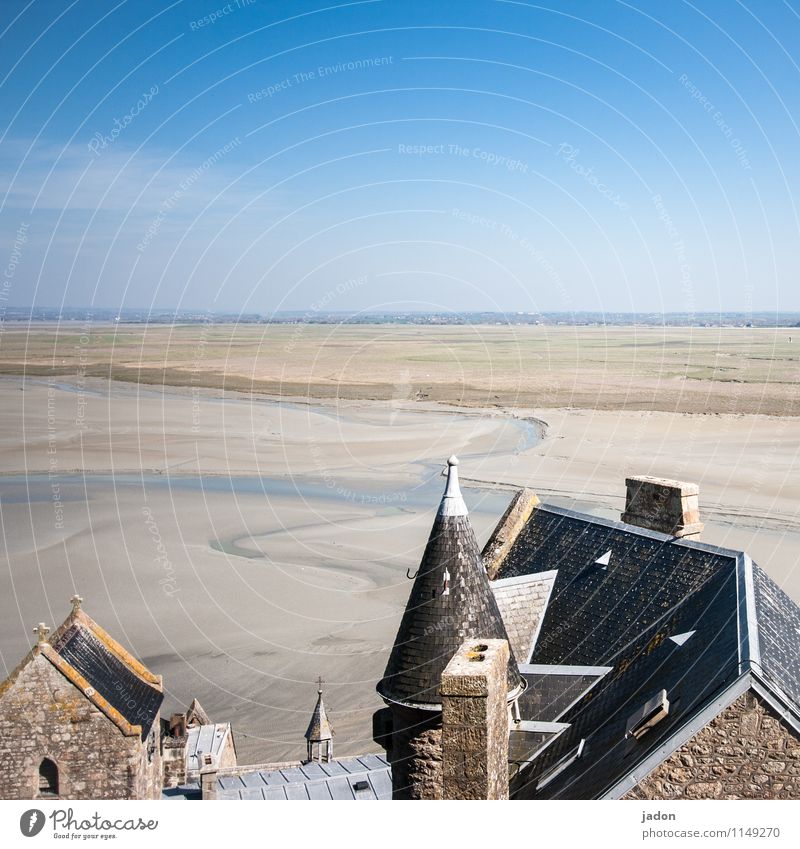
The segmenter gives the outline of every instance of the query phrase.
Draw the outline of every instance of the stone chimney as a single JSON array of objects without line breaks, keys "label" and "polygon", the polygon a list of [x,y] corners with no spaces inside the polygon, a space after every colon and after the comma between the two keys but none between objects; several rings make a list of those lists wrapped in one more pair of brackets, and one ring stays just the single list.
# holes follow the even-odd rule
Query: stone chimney
[{"label": "stone chimney", "polygon": [[185,736],[187,732],[186,713],[173,713],[170,718],[169,723],[171,736],[177,738]]},{"label": "stone chimney", "polygon": [[200,773],[201,800],[217,800],[217,774],[218,768],[216,758],[210,753],[202,753],[200,757],[201,764]]},{"label": "stone chimney", "polygon": [[620,516],[623,522],[678,537],[698,537],[704,527],[699,514],[699,488],[697,484],[647,476],[626,477],[626,509]]},{"label": "stone chimney", "polygon": [[509,719],[506,670],[509,659],[509,645],[505,639],[478,639],[464,642],[447,665],[442,675],[440,690],[442,705],[442,770],[444,799],[509,799],[508,757],[509,747]]},{"label": "stone chimney", "polygon": [[179,786],[187,782],[187,734],[185,713],[173,713],[170,718],[169,723],[170,733],[162,739],[162,772],[163,786],[169,788]]}]

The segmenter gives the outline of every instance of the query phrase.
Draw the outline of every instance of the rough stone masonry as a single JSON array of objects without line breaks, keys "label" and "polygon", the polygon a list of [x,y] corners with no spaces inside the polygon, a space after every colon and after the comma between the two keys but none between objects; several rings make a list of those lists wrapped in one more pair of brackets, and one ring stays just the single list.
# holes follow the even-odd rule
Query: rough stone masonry
[{"label": "rough stone masonry", "polygon": [[752,691],[745,693],[629,791],[623,799],[797,799],[800,788],[800,738]]}]

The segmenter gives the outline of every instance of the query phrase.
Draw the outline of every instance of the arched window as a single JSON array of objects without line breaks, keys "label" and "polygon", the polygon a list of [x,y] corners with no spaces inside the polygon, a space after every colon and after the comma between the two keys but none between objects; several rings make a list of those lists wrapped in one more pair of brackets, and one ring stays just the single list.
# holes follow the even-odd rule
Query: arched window
[{"label": "arched window", "polygon": [[58,796],[59,792],[58,766],[51,760],[44,757],[39,767],[39,796],[44,797],[49,797]]}]

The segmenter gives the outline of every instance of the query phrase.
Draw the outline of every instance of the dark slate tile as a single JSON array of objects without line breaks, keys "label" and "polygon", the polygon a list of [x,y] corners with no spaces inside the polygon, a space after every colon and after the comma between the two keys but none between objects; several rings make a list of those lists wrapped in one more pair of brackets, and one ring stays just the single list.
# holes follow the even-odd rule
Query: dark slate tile
[{"label": "dark slate tile", "polygon": [[756,617],[762,669],[756,671],[775,685],[798,706],[800,706],[800,609],[782,589],[757,565],[753,563],[753,583]]},{"label": "dark slate tile", "polygon": [[[444,668],[467,635],[478,637],[507,639],[506,630],[488,581],[471,524],[467,516],[442,517],[437,516],[421,561],[383,678],[378,687],[380,693],[397,701],[439,704],[438,687]],[[520,680],[513,654],[508,667],[508,690],[514,689]],[[449,594],[443,594],[445,570],[450,573]]]},{"label": "dark slate tile", "polygon": [[142,725],[142,740],[148,735],[163,699],[163,694],[157,689],[141,679],[115,655],[85,626],[75,623],[64,632],[53,647],[56,652],[85,678],[94,689],[132,725]]},{"label": "dark slate tile", "polygon": [[[543,505],[536,509],[512,547],[498,577],[503,578],[557,569],[558,573],[531,660],[540,664],[605,665],[605,659],[697,589],[714,573],[735,568],[736,554],[704,546],[695,547],[662,535],[638,531],[617,523],[605,523],[592,517]],[[594,561],[610,549],[614,552],[608,570],[598,569]]]}]

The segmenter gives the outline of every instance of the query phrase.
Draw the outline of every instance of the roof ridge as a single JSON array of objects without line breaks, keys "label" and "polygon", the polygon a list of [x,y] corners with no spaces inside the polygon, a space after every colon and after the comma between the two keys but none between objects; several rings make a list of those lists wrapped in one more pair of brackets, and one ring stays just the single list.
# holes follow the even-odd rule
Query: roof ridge
[{"label": "roof ridge", "polygon": [[546,502],[539,502],[536,509],[606,527],[611,529],[620,530],[639,536],[705,552],[735,558],[744,553],[740,550],[727,548],[700,541],[689,537],[678,537],[638,526],[556,505]]}]

